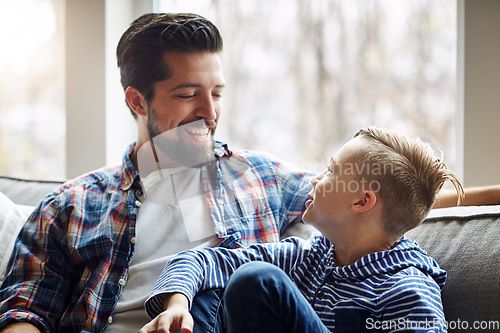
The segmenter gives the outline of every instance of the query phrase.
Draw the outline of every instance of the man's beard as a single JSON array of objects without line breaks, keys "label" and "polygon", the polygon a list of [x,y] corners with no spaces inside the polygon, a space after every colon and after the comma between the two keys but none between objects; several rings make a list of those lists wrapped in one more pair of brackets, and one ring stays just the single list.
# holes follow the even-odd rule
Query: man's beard
[{"label": "man's beard", "polygon": [[[214,154],[214,135],[216,127],[216,122],[212,120],[206,120],[202,119],[186,124],[181,125],[168,131],[162,132],[159,130],[154,108],[150,108],[151,111],[147,123],[147,128],[150,139],[152,142],[153,151],[158,163],[163,167],[173,167],[177,166],[192,167],[199,167],[215,159]],[[193,133],[201,133],[208,127],[209,142],[205,143],[201,143],[193,141]],[[164,154],[170,161],[162,161],[161,154]],[[156,155],[157,151],[160,155]]]}]

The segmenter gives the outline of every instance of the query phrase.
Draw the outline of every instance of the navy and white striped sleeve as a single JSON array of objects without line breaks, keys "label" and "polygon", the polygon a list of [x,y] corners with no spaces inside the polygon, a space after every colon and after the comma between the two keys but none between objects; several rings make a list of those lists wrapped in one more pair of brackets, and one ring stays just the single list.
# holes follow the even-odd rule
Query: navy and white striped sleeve
[{"label": "navy and white striped sleeve", "polygon": [[445,319],[440,294],[440,289],[437,284],[429,278],[424,278],[417,276],[411,276],[398,282],[384,298],[380,305],[384,308],[383,322],[398,323],[391,332],[446,332],[445,323]]},{"label": "navy and white striped sleeve", "polygon": [[195,294],[201,290],[225,287],[232,273],[243,264],[250,261],[263,261],[271,263],[281,268],[286,272],[290,272],[294,265],[304,257],[310,248],[309,241],[305,241],[295,237],[291,237],[279,243],[255,244],[248,247],[235,249],[220,248],[206,248],[181,252],[172,259],[165,267],[145,304],[146,311],[149,317],[153,318],[163,311],[164,303],[163,295],[169,293],[182,293],[188,298],[191,305]]}]

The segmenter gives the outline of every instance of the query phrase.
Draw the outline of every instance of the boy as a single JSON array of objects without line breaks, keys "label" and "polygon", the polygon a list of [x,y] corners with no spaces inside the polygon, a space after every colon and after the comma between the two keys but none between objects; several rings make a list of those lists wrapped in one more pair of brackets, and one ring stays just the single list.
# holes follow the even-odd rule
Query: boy
[{"label": "boy", "polygon": [[303,220],[317,228],[322,234],[316,234],[306,241],[292,236],[279,243],[252,245],[246,248],[232,249],[215,248],[184,252],[176,257],[166,266],[146,304],[148,314],[155,319],[143,328],[141,332],[175,329],[191,333],[192,321],[188,311],[194,295],[200,290],[225,287],[224,304],[225,323],[229,332],[372,332],[376,331],[433,332],[446,331],[440,293],[447,275],[416,243],[405,238],[404,233],[420,224],[433,205],[437,194],[446,180],[451,180],[461,200],[464,192],[460,180],[446,168],[445,164],[434,157],[431,147],[417,138],[409,139],[383,129],[371,127],[360,131],[336,153],[325,171],[312,180],[313,189],[306,204]]}]

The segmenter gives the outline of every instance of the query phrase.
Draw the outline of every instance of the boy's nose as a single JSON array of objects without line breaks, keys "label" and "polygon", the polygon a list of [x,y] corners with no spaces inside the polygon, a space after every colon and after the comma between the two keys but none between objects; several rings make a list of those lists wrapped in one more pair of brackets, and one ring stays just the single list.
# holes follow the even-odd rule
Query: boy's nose
[{"label": "boy's nose", "polygon": [[311,183],[313,186],[314,187],[315,187],[317,183],[318,183],[320,179],[320,175],[316,175],[316,176],[312,178]]}]

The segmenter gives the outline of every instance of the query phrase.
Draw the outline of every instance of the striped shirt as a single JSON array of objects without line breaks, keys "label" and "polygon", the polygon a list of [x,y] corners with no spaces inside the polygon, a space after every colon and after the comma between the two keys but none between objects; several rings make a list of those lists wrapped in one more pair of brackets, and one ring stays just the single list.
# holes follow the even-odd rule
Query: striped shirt
[{"label": "striped shirt", "polygon": [[[43,331],[54,332],[101,332],[109,325],[118,299],[126,283],[130,260],[134,252],[136,220],[143,189],[139,176],[130,159],[135,145],[131,145],[125,155],[122,166],[101,169],[66,183],[43,199],[20,232],[4,281],[0,289],[0,329],[10,321],[15,320],[28,321]],[[297,171],[267,155],[247,151],[231,152],[221,143],[216,143],[215,152],[217,159],[207,167],[206,173],[217,177],[205,177],[203,183],[216,234],[221,240],[220,246],[233,247],[259,242],[278,242],[280,233],[292,221],[300,217],[310,186],[310,175]]]},{"label": "striped shirt", "polygon": [[374,331],[395,332],[441,332],[446,331],[440,293],[446,279],[446,273],[414,242],[403,237],[391,250],[367,254],[351,265],[343,266],[335,266],[334,247],[322,234],[314,234],[308,241],[293,236],[278,243],[252,245],[246,248],[234,249],[210,248],[198,250],[188,250],[178,255],[167,264],[146,304],[146,310],[151,319],[163,311],[163,293],[182,292],[191,302],[197,291],[214,288],[224,288],[231,274],[240,266],[249,261],[265,261],[276,265],[285,271],[309,302],[327,328],[331,330],[349,327],[350,332]]}]

